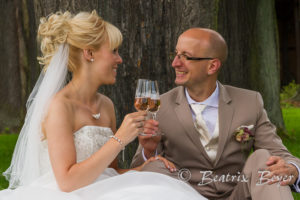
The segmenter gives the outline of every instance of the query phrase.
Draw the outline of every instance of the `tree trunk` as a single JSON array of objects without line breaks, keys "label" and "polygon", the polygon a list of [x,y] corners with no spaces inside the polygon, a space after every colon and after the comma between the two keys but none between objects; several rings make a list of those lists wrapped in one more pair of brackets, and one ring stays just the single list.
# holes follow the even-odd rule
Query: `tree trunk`
[{"label": "tree trunk", "polygon": [[19,18],[18,14],[18,10],[16,2],[8,0],[4,1],[2,0],[0,6],[1,11],[0,14],[0,53],[0,61],[1,65],[0,70],[0,131],[8,129],[15,132],[21,123],[23,110],[22,107],[22,93],[20,68],[19,57],[20,59],[19,50],[20,43],[19,36],[19,28],[17,19]]},{"label": "tree trunk", "polygon": [[255,1],[249,0],[235,0],[231,1],[220,1],[219,6],[217,30],[223,35],[228,43],[229,49],[229,55],[228,60],[222,69],[220,80],[225,83],[258,91],[262,94],[267,112],[271,121],[279,128],[284,128],[282,113],[280,107],[280,77],[279,54],[278,35],[274,1],[272,0],[259,0]]},{"label": "tree trunk", "polygon": [[[118,79],[116,85],[103,87],[99,90],[110,97],[115,104],[118,127],[126,113],[135,111],[133,104],[137,78],[146,78],[158,80],[161,94],[173,88],[175,75],[171,66],[170,53],[174,51],[178,36],[185,30],[191,27],[206,27],[214,29],[221,33],[228,42],[229,50],[229,59],[222,69],[219,79],[224,83],[260,91],[265,101],[267,110],[272,121],[279,127],[283,127],[283,122],[279,104],[279,71],[277,34],[274,3],[272,0],[234,0],[230,1],[208,0],[149,0],[145,1],[127,0],[54,0],[22,0],[26,6],[22,7],[24,15],[28,20],[23,23],[25,43],[27,51],[28,64],[26,74],[26,87],[31,89],[39,71],[36,59],[38,50],[35,41],[37,25],[41,16],[46,16],[59,10],[63,11],[68,10],[74,13],[81,11],[90,11],[94,9],[106,20],[117,26],[123,34],[124,40],[120,50],[123,62],[118,69]],[[127,167],[134,153],[137,143],[135,142],[126,149],[126,161],[123,166]],[[1,70],[8,64],[7,60],[1,60]],[[3,76],[12,77],[11,73],[5,72]],[[9,90],[14,91],[16,87],[9,86]],[[1,48],[8,47],[4,42]],[[8,60],[12,62],[16,58],[12,58]],[[26,90],[27,97],[30,90]],[[5,95],[0,96],[6,100]],[[14,64],[15,69],[20,70]],[[1,35],[2,41],[5,36]]]}]

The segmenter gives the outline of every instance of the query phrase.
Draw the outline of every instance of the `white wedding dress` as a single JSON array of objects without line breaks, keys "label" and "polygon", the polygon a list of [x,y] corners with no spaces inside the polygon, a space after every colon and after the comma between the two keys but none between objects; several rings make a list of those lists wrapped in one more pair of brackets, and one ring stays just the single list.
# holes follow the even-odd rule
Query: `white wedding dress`
[{"label": "white wedding dress", "polygon": [[[46,171],[44,175],[29,185],[16,188],[18,189],[12,190],[8,189],[0,191],[0,200],[101,200],[148,200],[153,199],[157,200],[161,199],[184,200],[191,200],[195,199],[199,200],[206,199],[190,186],[184,182],[158,173],[130,171],[121,175],[111,168],[107,168],[94,183],[69,193],[60,191],[57,185],[50,165],[47,147],[47,143],[45,140],[44,144],[43,169]],[[110,128],[95,126],[85,126],[73,134],[76,148],[77,162],[81,162],[89,157],[94,153],[110,139],[109,137],[113,134]]]}]

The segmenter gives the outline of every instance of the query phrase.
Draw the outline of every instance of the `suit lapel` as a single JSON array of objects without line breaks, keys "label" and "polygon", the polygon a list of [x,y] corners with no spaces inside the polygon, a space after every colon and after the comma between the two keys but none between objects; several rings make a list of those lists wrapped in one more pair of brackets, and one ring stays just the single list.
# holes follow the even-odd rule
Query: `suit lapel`
[{"label": "suit lapel", "polygon": [[228,138],[229,136],[230,138],[229,132],[232,122],[234,111],[233,106],[231,102],[231,99],[226,89],[222,84],[218,82],[220,90],[219,97],[219,109],[218,113],[219,117],[219,136],[217,153],[216,158],[214,165],[216,166],[224,150],[225,145]]},{"label": "suit lapel", "polygon": [[194,128],[194,124],[190,108],[185,96],[184,87],[180,87],[178,93],[176,100],[177,107],[176,105],[175,110],[175,112],[179,120],[179,121],[184,128],[185,129],[185,133],[196,146],[203,154],[205,158],[209,161],[211,161],[210,160],[200,141],[199,134],[195,127]]}]

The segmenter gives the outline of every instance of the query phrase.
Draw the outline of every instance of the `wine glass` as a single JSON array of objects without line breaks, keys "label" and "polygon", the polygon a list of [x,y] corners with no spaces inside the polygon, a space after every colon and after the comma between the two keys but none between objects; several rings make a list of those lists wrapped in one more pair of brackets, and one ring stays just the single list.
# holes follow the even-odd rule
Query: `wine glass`
[{"label": "wine glass", "polygon": [[136,109],[136,110],[141,111],[147,111],[149,107],[148,104],[148,100],[150,97],[151,92],[150,89],[150,85],[149,80],[145,79],[138,79],[136,90],[134,105]]},{"label": "wine glass", "polygon": [[150,100],[149,98],[148,103],[149,107],[148,110],[152,115],[152,119],[156,120],[156,115],[160,107],[160,98],[158,86],[156,79],[155,81],[150,81],[150,89],[151,87]]},{"label": "wine glass", "polygon": [[[146,79],[138,79],[135,96],[134,107],[139,111],[148,111],[149,108],[148,101],[150,98],[151,92],[150,81]],[[147,135],[144,133],[140,133],[140,135]]]},{"label": "wine glass", "polygon": [[[150,99],[148,100],[148,104],[149,106],[148,111],[151,115],[153,120],[156,120],[156,116],[161,104],[160,103],[160,96],[158,86],[158,84],[156,80],[154,81],[150,81],[150,86],[151,90]],[[154,136],[163,135],[163,133],[159,129],[156,133],[151,136]]]}]

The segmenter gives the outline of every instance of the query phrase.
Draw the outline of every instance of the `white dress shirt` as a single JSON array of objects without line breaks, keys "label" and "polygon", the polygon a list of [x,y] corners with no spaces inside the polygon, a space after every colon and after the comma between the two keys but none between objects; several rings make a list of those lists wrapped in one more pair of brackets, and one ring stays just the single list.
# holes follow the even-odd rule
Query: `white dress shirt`
[{"label": "white dress shirt", "polygon": [[[197,102],[192,99],[189,95],[186,88],[185,87],[185,92],[187,100],[189,104],[195,103],[204,104],[208,106],[203,110],[202,115],[207,127],[210,134],[213,135],[214,131],[218,116],[218,105],[219,87],[217,82],[216,84],[216,88],[215,90],[210,97],[208,97],[205,101],[201,102]],[[144,153],[144,147],[142,150],[142,155],[144,160],[146,161],[147,159]],[[195,119],[195,114],[190,105],[190,107],[194,121]],[[157,155],[157,149],[155,155],[156,157]]]},{"label": "white dress shirt", "polygon": [[186,88],[185,87],[185,92],[188,103],[189,103],[193,118],[195,120],[196,115],[195,114],[191,107],[191,104],[201,104],[206,105],[206,108],[202,111],[202,115],[203,119],[205,122],[209,132],[212,135],[214,133],[215,127],[218,117],[218,111],[219,91],[219,87],[217,82],[216,84],[216,88],[212,94],[206,100],[201,102],[197,102],[190,97]]}]

